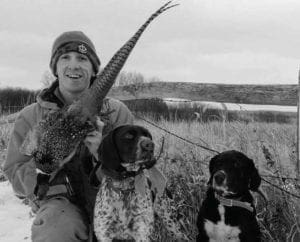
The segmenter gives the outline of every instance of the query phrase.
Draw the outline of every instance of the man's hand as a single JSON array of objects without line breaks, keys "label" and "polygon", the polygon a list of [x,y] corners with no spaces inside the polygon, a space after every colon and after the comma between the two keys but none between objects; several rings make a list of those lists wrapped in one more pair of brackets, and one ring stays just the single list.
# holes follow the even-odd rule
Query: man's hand
[{"label": "man's hand", "polygon": [[104,122],[101,121],[99,117],[98,116],[96,121],[97,125],[97,130],[91,131],[93,132],[88,133],[84,141],[85,145],[87,146],[89,150],[94,156],[98,161],[98,149],[102,140],[102,131],[104,126]]}]

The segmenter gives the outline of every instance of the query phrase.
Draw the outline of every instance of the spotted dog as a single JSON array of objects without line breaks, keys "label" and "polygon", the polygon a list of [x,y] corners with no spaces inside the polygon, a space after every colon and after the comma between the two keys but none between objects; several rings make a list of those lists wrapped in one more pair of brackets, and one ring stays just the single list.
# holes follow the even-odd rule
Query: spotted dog
[{"label": "spotted dog", "polygon": [[261,241],[261,235],[258,223],[256,219],[256,211],[253,202],[253,198],[249,190],[257,191],[261,182],[261,178],[252,160],[240,152],[232,150],[221,153],[212,158],[209,165],[210,176],[209,185],[205,200],[203,202],[198,215],[197,222],[198,231],[197,242],[203,242],[207,241],[222,242],[228,241],[235,242],[257,242]]},{"label": "spotted dog", "polygon": [[107,136],[103,138],[99,151],[101,166],[97,171],[97,177],[102,177],[101,184],[96,199],[94,211],[94,231],[98,241],[132,240],[137,241],[150,241],[150,237],[153,230],[155,219],[155,214],[161,217],[168,231],[173,237],[182,236],[175,222],[171,219],[166,210],[159,206],[166,203],[160,200],[166,196],[157,196],[157,194],[165,194],[164,190],[165,186],[165,179],[161,173],[154,166],[156,162],[153,156],[154,150],[154,145],[151,135],[148,130],[142,127],[134,125],[124,125],[113,130]]}]

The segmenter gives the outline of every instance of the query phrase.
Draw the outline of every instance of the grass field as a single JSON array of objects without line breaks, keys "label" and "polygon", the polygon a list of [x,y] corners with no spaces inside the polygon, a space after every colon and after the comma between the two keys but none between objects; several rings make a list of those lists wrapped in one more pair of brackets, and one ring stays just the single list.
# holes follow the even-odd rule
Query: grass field
[{"label": "grass field", "polygon": [[[300,196],[300,186],[296,181],[285,177],[296,177],[296,126],[292,124],[258,123],[229,122],[225,123],[217,122],[204,123],[196,122],[169,122],[165,120],[155,121],[155,124],[192,142],[219,151],[235,149],[244,153],[255,161],[256,165],[264,179],[289,192]],[[208,171],[208,164],[214,153],[180,139],[142,120],[136,120],[137,123],[148,128],[152,134],[156,145],[156,155],[159,156],[158,165],[168,179],[168,187],[174,195],[172,205],[174,214],[180,222],[183,229],[193,242],[197,231],[195,226],[197,213],[204,197],[209,176]],[[268,205],[258,194],[253,194],[256,201],[259,222],[263,235],[263,241],[286,241],[300,231],[300,205],[299,198],[294,197],[263,181],[261,186],[269,198]],[[7,145],[13,124],[5,123],[0,126],[0,165],[5,158]],[[156,241],[166,241],[161,226],[157,226],[157,236]],[[271,176],[282,177],[282,179],[275,178]],[[151,116],[144,119],[151,120]],[[0,180],[4,178],[0,173]],[[5,120],[6,116],[0,119]]]},{"label": "grass field", "polygon": [[[296,178],[296,125],[288,124],[264,123],[255,123],[229,122],[224,124],[220,122],[201,123],[197,122],[168,122],[163,120],[155,123],[155,124],[185,139],[220,152],[233,149],[241,151],[254,160],[263,178],[275,185],[299,196],[300,192],[299,182],[295,180],[273,178],[273,176]],[[196,230],[195,226],[197,212],[205,194],[206,186],[209,177],[208,170],[209,160],[216,154],[182,140],[142,120],[136,122],[148,128],[153,134],[158,153],[163,145],[163,151],[159,160],[159,166],[167,176],[169,180],[169,186],[175,195],[174,211],[182,218],[182,223],[187,233],[192,235],[191,240],[195,238]],[[270,201],[266,204],[259,194],[253,194],[256,200],[258,217],[263,235],[263,241],[287,241],[300,232],[300,207],[299,198],[293,197],[263,181],[261,187]],[[151,121],[151,116],[145,119]]]}]

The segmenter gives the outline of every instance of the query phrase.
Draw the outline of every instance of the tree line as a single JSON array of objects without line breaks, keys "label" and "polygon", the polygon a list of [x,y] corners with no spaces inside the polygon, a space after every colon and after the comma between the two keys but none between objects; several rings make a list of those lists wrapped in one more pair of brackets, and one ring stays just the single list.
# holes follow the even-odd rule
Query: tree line
[{"label": "tree line", "polygon": [[[235,111],[227,111],[210,108],[204,110],[200,107],[169,107],[162,99],[156,98],[151,99],[141,99],[125,100],[123,101],[131,111],[138,115],[151,117],[151,119],[158,120],[163,119],[171,121],[185,121],[189,122],[195,120],[203,122],[218,121],[233,121],[250,122],[254,121],[259,122],[292,123],[296,121],[295,114],[290,113],[270,112],[265,112]],[[23,107],[35,102],[37,96],[40,90],[35,91],[19,88],[6,88],[4,89],[0,89],[0,114],[14,113],[22,109]],[[200,114],[200,117],[196,115],[196,113]]]},{"label": "tree line", "polygon": [[156,98],[151,99],[141,99],[125,100],[123,101],[127,106],[130,110],[139,116],[146,116],[151,117],[152,120],[158,120],[162,119],[174,122],[181,121],[188,122],[197,121],[201,122],[222,121],[232,122],[235,121],[243,122],[247,123],[254,122],[281,123],[281,124],[288,123],[293,123],[297,122],[297,118],[295,113],[287,113],[268,111],[244,111],[226,110],[222,110],[214,108],[209,108],[190,105],[185,106],[183,105],[180,107],[168,106],[162,99]]},{"label": "tree line", "polygon": [[10,113],[18,111],[23,107],[34,102],[36,98],[36,96],[39,91],[35,91],[22,88],[3,88],[5,89],[0,89],[0,113]]},{"label": "tree line", "polygon": [[[13,88],[9,87],[0,89],[0,114],[17,112],[25,106],[35,102],[36,97],[41,90],[29,90],[24,88],[18,87],[20,88]],[[124,86],[132,84],[139,84],[148,82],[152,82],[161,81],[159,78],[155,77],[147,78],[140,73],[136,72],[130,72],[122,71],[118,76],[115,82],[114,86]],[[42,85],[42,89],[50,86],[56,78],[52,74],[49,70],[48,70],[43,73],[40,81]]]},{"label": "tree line", "polygon": [[[132,112],[138,115],[151,116],[151,118],[156,120],[163,119],[171,121],[190,121],[195,120],[203,122],[218,121],[226,120],[227,121],[232,121],[253,122],[251,121],[264,122],[291,123],[296,122],[296,116],[292,113],[268,112],[233,111],[227,111],[210,108],[204,110],[200,107],[169,107],[162,99],[156,98],[149,99],[141,99],[125,100],[124,102]],[[13,113],[18,111],[25,106],[35,102],[37,96],[40,90],[29,90],[22,88],[5,88],[0,90],[0,114]],[[133,84],[136,85],[149,82],[157,82],[161,81],[160,79],[155,77],[149,78],[145,78],[142,74],[135,72],[128,72],[122,71],[118,76],[114,86],[125,86]],[[50,85],[55,79],[49,71],[46,71],[42,77],[41,82],[45,88]]]}]

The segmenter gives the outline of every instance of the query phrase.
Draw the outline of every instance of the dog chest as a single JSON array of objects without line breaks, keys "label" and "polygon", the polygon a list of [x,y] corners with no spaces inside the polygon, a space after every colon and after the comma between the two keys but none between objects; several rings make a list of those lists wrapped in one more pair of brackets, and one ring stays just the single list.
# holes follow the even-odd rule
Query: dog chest
[{"label": "dog chest", "polygon": [[150,191],[147,189],[145,197],[134,191],[134,183],[129,182],[125,184],[118,183],[114,183],[109,179],[104,179],[97,194],[94,212],[94,228],[96,236],[102,238],[113,238],[128,239],[136,237],[137,234],[145,236],[145,238],[150,235],[150,230],[153,226],[154,218],[153,208]]},{"label": "dog chest", "polygon": [[208,237],[210,242],[240,242],[239,235],[241,232],[240,227],[236,226],[229,225],[225,223],[225,208],[221,203],[218,207],[218,211],[220,216],[220,220],[216,222],[213,222],[207,219],[205,220],[204,224],[204,228]]}]

